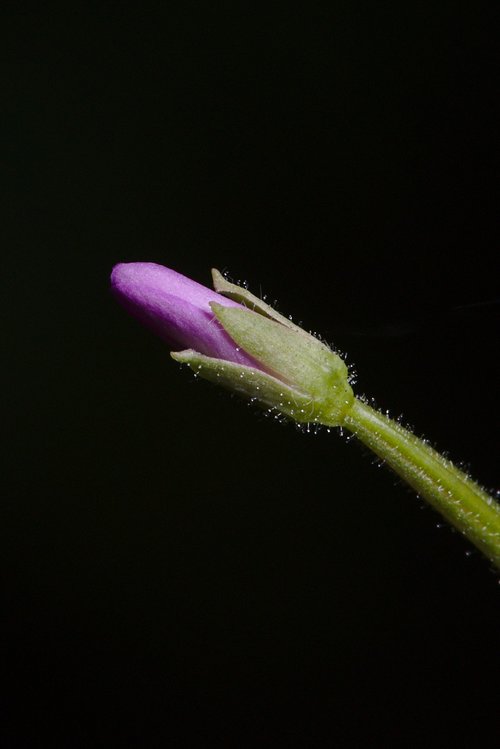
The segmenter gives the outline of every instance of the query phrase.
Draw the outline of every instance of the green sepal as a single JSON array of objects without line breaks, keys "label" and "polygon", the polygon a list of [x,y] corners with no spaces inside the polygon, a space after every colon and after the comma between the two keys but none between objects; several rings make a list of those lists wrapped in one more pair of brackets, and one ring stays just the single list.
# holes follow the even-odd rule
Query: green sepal
[{"label": "green sepal", "polygon": [[249,309],[278,322],[289,328],[307,336],[307,332],[280,314],[273,308],[254,295],[246,289],[238,286],[227,281],[221,273],[216,269],[212,269],[212,275],[213,285],[216,292],[237,302],[243,305]]},{"label": "green sepal", "polygon": [[[276,378],[257,369],[223,360],[209,357],[190,349],[178,352],[171,352],[172,358],[178,362],[186,364],[198,375],[203,378],[225,387],[252,401],[256,401],[262,406],[273,409],[298,422],[320,421],[318,417],[317,404],[307,395],[285,384]],[[328,425],[335,426],[336,422]]]},{"label": "green sepal", "polygon": [[308,395],[314,406],[317,421],[340,424],[353,401],[354,397],[348,381],[348,370],[341,358],[324,344],[301,329],[297,330],[248,309],[234,307],[228,308],[213,302],[210,306],[222,326],[240,348],[257,360],[264,368],[279,380]]}]

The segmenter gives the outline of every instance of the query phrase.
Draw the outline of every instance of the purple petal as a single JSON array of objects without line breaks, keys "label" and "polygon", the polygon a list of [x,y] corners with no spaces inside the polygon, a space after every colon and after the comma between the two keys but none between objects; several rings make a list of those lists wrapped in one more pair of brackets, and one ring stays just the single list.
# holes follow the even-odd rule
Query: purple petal
[{"label": "purple petal", "polygon": [[117,264],[113,269],[111,277],[112,291],[123,306],[140,321],[152,329],[175,350],[190,349],[214,358],[218,358],[261,369],[256,360],[237,348],[235,343],[218,322],[209,306],[209,302],[216,302],[227,307],[237,307],[242,306],[166,267],[153,263],[138,262]]}]

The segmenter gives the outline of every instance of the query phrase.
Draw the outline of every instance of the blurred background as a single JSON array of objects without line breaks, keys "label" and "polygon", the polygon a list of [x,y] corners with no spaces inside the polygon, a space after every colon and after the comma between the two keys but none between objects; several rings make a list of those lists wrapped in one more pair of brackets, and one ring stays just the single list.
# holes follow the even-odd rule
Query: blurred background
[{"label": "blurred background", "polygon": [[307,434],[291,425],[282,425],[178,368],[162,343],[126,315],[109,296],[109,274],[116,261],[158,261],[208,285],[212,265],[230,274],[345,352],[358,371],[357,394],[365,393],[461,463],[492,492],[498,487],[498,189],[493,163],[498,131],[498,83],[492,15],[484,2],[448,8],[430,3],[346,3],[280,4],[164,2],[129,8],[116,3],[89,3],[57,15],[47,10],[2,10],[3,297],[7,376],[4,417],[6,482],[2,503],[2,603],[5,647],[3,741],[5,747],[190,746],[345,746],[368,730],[372,744],[424,747],[431,737],[446,746],[482,746],[494,727],[498,676],[498,576],[481,556],[354,442],[334,433]]}]

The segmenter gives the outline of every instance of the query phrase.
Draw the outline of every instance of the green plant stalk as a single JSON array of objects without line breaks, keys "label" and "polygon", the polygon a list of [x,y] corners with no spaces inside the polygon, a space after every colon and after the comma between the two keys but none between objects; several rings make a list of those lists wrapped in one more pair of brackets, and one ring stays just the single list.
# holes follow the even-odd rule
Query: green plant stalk
[{"label": "green plant stalk", "polygon": [[451,462],[399,424],[371,407],[356,397],[345,417],[344,426],[388,465],[408,484],[488,557],[495,566],[500,569],[500,505],[469,477]]}]

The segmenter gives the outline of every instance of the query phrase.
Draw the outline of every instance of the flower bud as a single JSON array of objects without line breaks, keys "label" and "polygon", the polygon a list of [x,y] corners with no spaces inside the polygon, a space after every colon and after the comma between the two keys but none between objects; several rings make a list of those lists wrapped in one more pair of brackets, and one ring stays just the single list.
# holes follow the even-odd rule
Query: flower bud
[{"label": "flower bud", "polygon": [[269,408],[275,409],[298,422],[315,422],[331,426],[340,425],[354,398],[348,379],[347,367],[335,352],[247,291],[226,281],[218,271],[213,270],[214,292],[166,268],[149,263],[133,263],[114,267],[112,279],[113,290],[123,304],[134,314],[153,328],[176,349],[184,348],[171,354],[175,360],[187,364],[198,374]]}]

